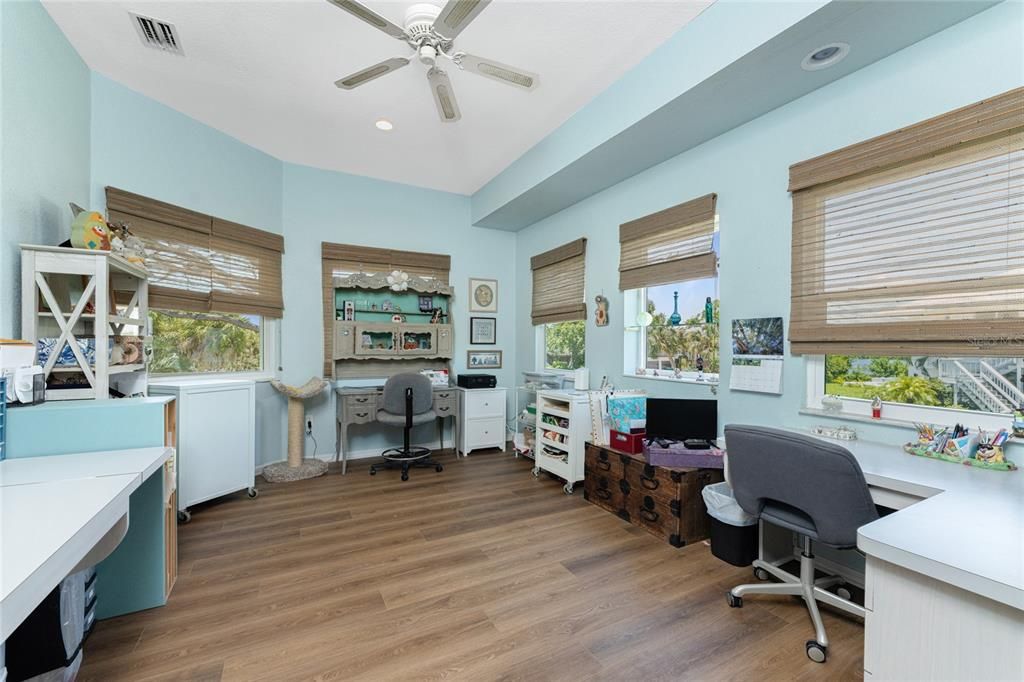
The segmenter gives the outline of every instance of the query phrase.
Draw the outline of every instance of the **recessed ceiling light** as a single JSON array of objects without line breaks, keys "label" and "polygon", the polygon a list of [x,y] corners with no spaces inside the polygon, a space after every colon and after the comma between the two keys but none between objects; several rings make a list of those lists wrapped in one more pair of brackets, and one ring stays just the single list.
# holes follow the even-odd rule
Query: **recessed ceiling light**
[{"label": "recessed ceiling light", "polygon": [[849,54],[850,48],[848,44],[841,42],[836,42],[825,45],[814,50],[810,53],[802,60],[801,65],[802,69],[809,71],[814,71],[828,68],[836,64],[842,60]]},{"label": "recessed ceiling light", "polygon": [[392,122],[386,119],[380,119],[375,122],[376,128],[382,131],[391,131],[394,127]]}]

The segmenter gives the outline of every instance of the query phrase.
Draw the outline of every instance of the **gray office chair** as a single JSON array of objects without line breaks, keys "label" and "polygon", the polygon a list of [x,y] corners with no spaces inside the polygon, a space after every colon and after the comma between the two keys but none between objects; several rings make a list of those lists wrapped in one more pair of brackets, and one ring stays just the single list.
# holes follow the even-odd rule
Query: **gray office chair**
[{"label": "gray office chair", "polygon": [[740,508],[764,521],[797,532],[803,539],[799,578],[761,559],[754,562],[755,573],[762,571],[781,580],[780,584],[748,584],[735,587],[727,594],[730,607],[740,607],[746,594],[776,594],[801,596],[806,603],[815,631],[815,639],[806,642],[806,654],[815,662],[826,661],[828,640],[817,605],[819,601],[860,617],[866,616],[864,608],[825,589],[844,582],[838,577],[815,578],[812,542],[818,542],[841,549],[856,548],[857,528],[879,518],[859,464],[850,452],[836,444],[782,430],[753,426],[730,425],[725,428],[730,483]]},{"label": "gray office chair", "polygon": [[[386,381],[383,391],[383,409],[378,409],[376,417],[379,423],[404,427],[403,447],[386,449],[382,454],[386,461],[382,468],[388,469],[401,468],[401,480],[407,481],[410,467],[434,467],[437,472],[443,471],[443,466],[430,458],[432,451],[428,448],[410,445],[411,430],[413,426],[430,422],[437,419],[437,414],[432,410],[433,399],[432,386],[429,378],[424,375],[415,373],[405,373],[392,376]],[[373,464],[370,468],[370,475],[376,475],[379,466]]]}]

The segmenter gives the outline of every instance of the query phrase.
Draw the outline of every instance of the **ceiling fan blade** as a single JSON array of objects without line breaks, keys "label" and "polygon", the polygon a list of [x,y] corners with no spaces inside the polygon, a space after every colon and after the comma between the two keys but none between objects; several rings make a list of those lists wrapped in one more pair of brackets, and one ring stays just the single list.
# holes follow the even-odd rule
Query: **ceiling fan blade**
[{"label": "ceiling fan blade", "polygon": [[472,21],[484,10],[491,0],[449,0],[433,23],[433,30],[448,40],[453,39]]},{"label": "ceiling fan blade", "polygon": [[406,40],[408,37],[405,30],[372,10],[359,2],[355,0],[328,0],[328,2],[376,28],[398,39]]},{"label": "ceiling fan blade", "polygon": [[410,60],[403,58],[391,58],[375,65],[359,71],[336,81],[335,82],[336,87],[343,89],[350,90],[362,85],[370,81],[390,73],[409,64]]},{"label": "ceiling fan blade", "polygon": [[539,76],[531,72],[496,61],[470,54],[461,54],[457,61],[458,65],[464,69],[500,82],[527,90],[532,90],[538,85]]},{"label": "ceiling fan blade", "polygon": [[440,116],[443,122],[455,122],[461,119],[461,114],[446,72],[434,66],[428,71],[427,76],[431,91]]}]

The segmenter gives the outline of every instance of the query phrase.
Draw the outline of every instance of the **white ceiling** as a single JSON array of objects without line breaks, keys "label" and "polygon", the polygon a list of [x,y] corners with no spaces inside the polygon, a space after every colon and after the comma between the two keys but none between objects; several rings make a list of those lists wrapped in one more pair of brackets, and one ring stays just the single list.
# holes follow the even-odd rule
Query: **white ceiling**
[{"label": "white ceiling", "polygon": [[[334,80],[393,56],[408,56],[412,49],[322,0],[97,2],[43,0],[46,8],[91,69],[285,161],[464,194],[472,194],[640,61],[712,2],[708,0],[494,0],[456,40],[456,48],[540,73],[539,87],[529,93],[447,66],[462,113],[462,121],[447,124],[440,122],[426,81],[425,68],[417,62],[350,92],[334,87]],[[186,57],[174,56],[143,46],[128,15],[129,10],[176,25]],[[401,26],[408,2],[366,0],[365,4]],[[390,133],[376,131],[374,121],[387,117],[396,126]]]}]

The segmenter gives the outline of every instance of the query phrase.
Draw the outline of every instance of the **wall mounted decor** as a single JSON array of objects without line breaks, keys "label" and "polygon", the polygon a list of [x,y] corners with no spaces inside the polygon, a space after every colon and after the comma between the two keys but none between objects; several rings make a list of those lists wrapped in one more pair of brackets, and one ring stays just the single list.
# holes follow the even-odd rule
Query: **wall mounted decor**
[{"label": "wall mounted decor", "polygon": [[488,369],[498,369],[502,367],[502,351],[498,350],[469,350],[467,353],[467,368],[471,370]]},{"label": "wall mounted decor", "polygon": [[598,295],[595,299],[595,325],[599,327],[607,326],[609,322],[608,313],[608,299],[602,295]]},{"label": "wall mounted decor", "polygon": [[496,318],[488,317],[470,317],[470,343],[476,345],[491,345],[496,344]]},{"label": "wall mounted decor", "polygon": [[469,283],[469,291],[470,295],[469,308],[469,312],[483,312],[492,313],[497,312],[497,280],[490,279],[470,278]]}]

